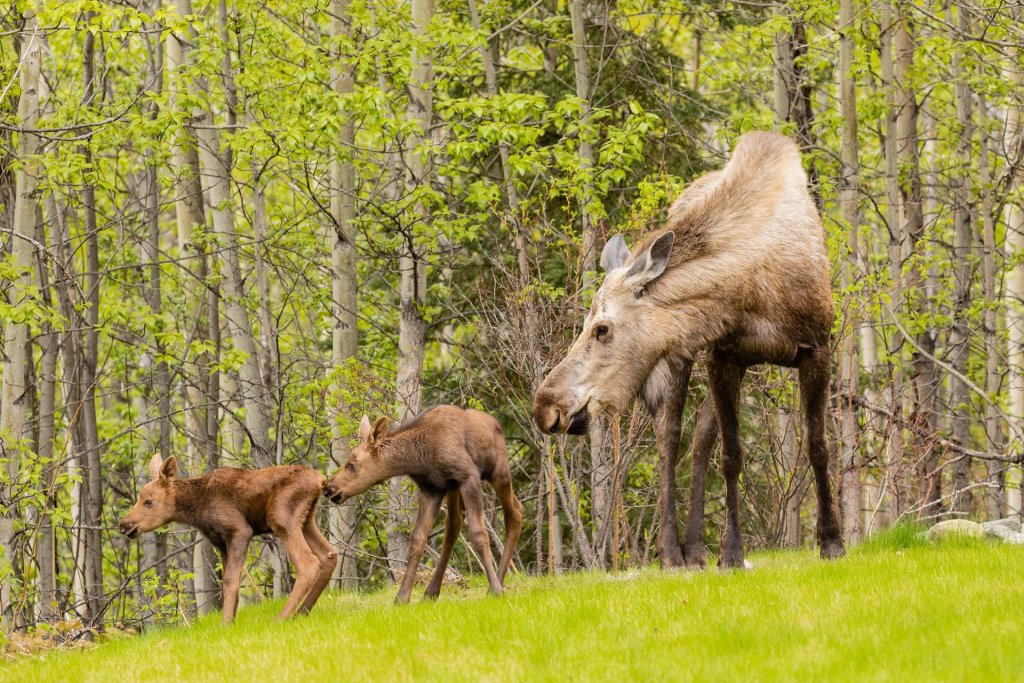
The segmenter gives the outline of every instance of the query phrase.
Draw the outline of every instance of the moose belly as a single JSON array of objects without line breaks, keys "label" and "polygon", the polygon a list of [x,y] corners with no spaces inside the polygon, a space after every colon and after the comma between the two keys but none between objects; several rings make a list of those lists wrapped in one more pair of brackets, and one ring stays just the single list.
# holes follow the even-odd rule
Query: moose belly
[{"label": "moose belly", "polygon": [[451,478],[444,478],[436,476],[422,475],[409,475],[417,487],[425,493],[438,495],[447,493],[456,490],[460,487],[461,482]]}]

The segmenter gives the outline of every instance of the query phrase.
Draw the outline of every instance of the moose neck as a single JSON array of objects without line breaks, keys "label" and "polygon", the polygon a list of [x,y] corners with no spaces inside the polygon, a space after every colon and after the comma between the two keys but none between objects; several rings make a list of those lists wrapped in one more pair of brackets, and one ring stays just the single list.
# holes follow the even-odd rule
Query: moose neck
[{"label": "moose neck", "polygon": [[419,472],[417,465],[421,461],[416,446],[416,441],[409,438],[410,434],[404,432],[386,438],[378,449],[378,456],[381,460],[382,471],[379,481],[383,481],[398,476],[414,474]]},{"label": "moose neck", "polygon": [[173,521],[199,528],[204,517],[205,495],[205,477],[182,479],[176,479],[172,481],[175,498],[175,514]]}]

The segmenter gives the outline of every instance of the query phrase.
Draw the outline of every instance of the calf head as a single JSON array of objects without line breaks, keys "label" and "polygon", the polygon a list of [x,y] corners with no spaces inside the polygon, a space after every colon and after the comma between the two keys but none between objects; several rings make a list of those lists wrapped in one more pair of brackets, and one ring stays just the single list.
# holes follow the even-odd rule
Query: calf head
[{"label": "calf head", "polygon": [[139,534],[156,529],[173,520],[176,509],[176,502],[173,481],[177,473],[176,457],[172,456],[165,461],[158,454],[154,454],[149,463],[149,472],[151,481],[145,484],[141,490],[137,502],[121,521],[119,526],[121,533],[135,539]]},{"label": "calf head", "polygon": [[391,476],[385,462],[386,456],[380,452],[380,447],[387,436],[389,427],[388,419],[382,416],[371,425],[365,414],[360,423],[359,444],[351,451],[346,463],[328,479],[323,494],[334,503],[340,503],[364,492],[374,485]]},{"label": "calf head", "polygon": [[534,418],[539,428],[546,433],[584,434],[593,419],[601,412],[620,413],[626,410],[661,356],[668,350],[672,342],[670,312],[648,296],[647,288],[661,276],[668,265],[675,236],[673,232],[666,232],[635,256],[631,254],[622,237],[617,235],[609,241],[602,252],[601,265],[607,274],[595,297],[580,334],[562,361],[549,373],[535,395]]}]

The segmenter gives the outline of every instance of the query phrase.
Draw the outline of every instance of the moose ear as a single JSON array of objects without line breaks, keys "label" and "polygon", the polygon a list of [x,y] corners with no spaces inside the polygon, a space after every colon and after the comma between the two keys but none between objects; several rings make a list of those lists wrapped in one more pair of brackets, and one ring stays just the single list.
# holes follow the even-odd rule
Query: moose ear
[{"label": "moose ear", "polygon": [[609,272],[622,266],[630,256],[630,251],[627,246],[624,239],[621,235],[614,235],[606,244],[602,252],[600,262],[601,267],[605,272]]},{"label": "moose ear", "polygon": [[371,431],[371,425],[367,416],[363,414],[360,424],[358,435],[360,441],[366,441]]},{"label": "moose ear", "polygon": [[372,427],[371,441],[375,446],[380,444],[387,435],[389,424],[387,417],[381,417],[375,421]]},{"label": "moose ear", "polygon": [[163,461],[162,465],[160,468],[160,477],[169,480],[174,478],[177,473],[177,464],[176,457],[172,455],[167,460]]},{"label": "moose ear", "polygon": [[632,286],[644,286],[660,276],[665,270],[668,264],[674,241],[674,232],[668,231],[656,239],[646,251],[637,257],[626,276]]},{"label": "moose ear", "polygon": [[159,478],[163,461],[159,453],[155,453],[151,458],[148,465],[148,470],[151,481]]}]

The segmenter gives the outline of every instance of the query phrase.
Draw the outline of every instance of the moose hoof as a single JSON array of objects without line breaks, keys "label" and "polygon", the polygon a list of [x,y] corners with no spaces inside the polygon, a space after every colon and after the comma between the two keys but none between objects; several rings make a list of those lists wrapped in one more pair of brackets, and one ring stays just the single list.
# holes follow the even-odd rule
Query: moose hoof
[{"label": "moose hoof", "polygon": [[706,553],[706,549],[702,544],[699,549],[695,549],[687,550],[684,546],[683,553],[683,557],[684,565],[687,570],[694,571],[704,570],[707,566]]},{"label": "moose hoof", "polygon": [[830,540],[823,543],[821,547],[820,555],[822,559],[835,559],[840,558],[846,555],[846,550],[841,540]]},{"label": "moose hoof", "polygon": [[432,602],[437,600],[439,596],[440,591],[428,587],[424,593],[422,598],[423,602]]},{"label": "moose hoof", "polygon": [[407,595],[398,594],[395,599],[394,604],[397,605],[405,605],[409,603],[409,596]]},{"label": "moose hoof", "polygon": [[660,561],[661,568],[666,571],[670,571],[685,568],[687,565],[683,554],[678,548],[674,552],[670,551],[662,553]]},{"label": "moose hoof", "polygon": [[722,553],[717,564],[721,570],[739,569],[745,569],[746,565],[743,556],[742,548],[723,548]]}]

